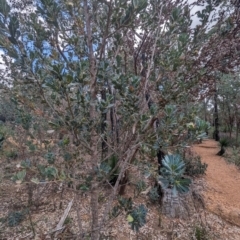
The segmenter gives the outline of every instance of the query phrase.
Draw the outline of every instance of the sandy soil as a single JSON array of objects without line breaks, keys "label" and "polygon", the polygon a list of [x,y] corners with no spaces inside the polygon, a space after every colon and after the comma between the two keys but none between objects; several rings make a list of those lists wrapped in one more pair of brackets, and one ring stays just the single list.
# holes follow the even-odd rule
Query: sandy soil
[{"label": "sandy soil", "polygon": [[217,142],[213,140],[206,140],[201,144],[193,146],[193,150],[199,155],[201,156],[202,161],[208,164],[208,166],[205,178],[207,185],[207,189],[204,194],[204,197],[207,209],[216,214],[220,216],[224,219],[239,226],[240,226],[240,171],[234,164],[229,164],[225,161],[223,157],[217,156],[216,154],[220,149]]}]

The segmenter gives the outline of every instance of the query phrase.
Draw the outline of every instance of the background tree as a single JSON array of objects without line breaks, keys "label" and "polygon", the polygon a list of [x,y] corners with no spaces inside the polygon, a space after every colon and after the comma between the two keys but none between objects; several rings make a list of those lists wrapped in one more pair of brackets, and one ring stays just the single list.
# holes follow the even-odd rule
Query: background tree
[{"label": "background tree", "polygon": [[234,133],[236,141],[237,143],[238,139],[239,128],[238,124],[239,120],[239,108],[238,91],[240,82],[239,81],[239,74],[237,70],[235,73],[231,74],[224,74],[221,78],[219,86],[219,102],[221,103],[220,108],[221,113],[220,114],[222,121],[223,129],[224,127],[228,129],[226,129],[229,133],[230,138],[232,137],[232,133]]}]

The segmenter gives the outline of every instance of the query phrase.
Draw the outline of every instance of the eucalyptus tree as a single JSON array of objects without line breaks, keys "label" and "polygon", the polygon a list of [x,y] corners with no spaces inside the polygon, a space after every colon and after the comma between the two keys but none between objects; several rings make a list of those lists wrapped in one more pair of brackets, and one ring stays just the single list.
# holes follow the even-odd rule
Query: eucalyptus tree
[{"label": "eucalyptus tree", "polygon": [[[229,45],[217,31],[224,21],[227,25],[230,20],[223,12],[215,16],[215,21],[210,24],[212,11],[226,7],[233,9],[231,20],[224,33],[224,39],[228,39],[228,35],[233,34],[239,38],[239,31],[235,14],[237,10],[230,3],[223,1],[207,1],[203,9],[197,13],[201,23],[192,29],[191,8],[200,4],[196,1],[190,5],[185,1],[156,0],[152,1],[142,0],[123,1],[117,0],[68,0],[37,0],[29,4],[30,10],[24,12],[23,2],[0,0],[0,44],[7,71],[12,80],[11,92],[19,108],[26,105],[30,110],[42,105],[46,111],[43,116],[56,131],[64,129],[67,136],[61,146],[64,157],[67,153],[73,155],[70,167],[64,169],[71,169],[71,181],[78,183],[91,176],[89,191],[92,215],[91,239],[97,239],[112,206],[113,201],[118,193],[119,185],[123,184],[126,171],[135,158],[140,161],[140,156],[149,156],[153,150],[156,154],[161,149],[176,151],[187,143],[185,124],[193,120],[190,110],[185,112],[185,104],[199,100],[199,89],[206,83],[211,90],[211,84],[205,80],[217,66],[220,45],[227,49]],[[99,206],[98,198],[102,184],[117,170],[117,176],[111,194],[106,196],[106,206]],[[57,174],[58,164],[54,164],[52,177],[66,180],[67,173]],[[220,57],[226,59],[228,53]],[[50,166],[45,166],[49,173]],[[103,217],[99,219],[100,211]],[[42,168],[42,173],[46,171]]]}]

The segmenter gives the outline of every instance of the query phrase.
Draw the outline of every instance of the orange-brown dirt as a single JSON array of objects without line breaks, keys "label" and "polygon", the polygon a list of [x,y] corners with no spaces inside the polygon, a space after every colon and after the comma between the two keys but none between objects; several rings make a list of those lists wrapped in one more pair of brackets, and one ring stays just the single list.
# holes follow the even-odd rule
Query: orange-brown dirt
[{"label": "orange-brown dirt", "polygon": [[201,144],[193,146],[193,150],[199,155],[201,156],[202,161],[208,164],[207,173],[206,171],[205,179],[207,184],[207,188],[204,192],[204,198],[207,209],[216,214],[220,216],[224,219],[239,226],[240,226],[240,170],[236,166],[232,164],[228,164],[224,158],[216,155],[219,150],[218,142],[211,140],[206,140]]}]

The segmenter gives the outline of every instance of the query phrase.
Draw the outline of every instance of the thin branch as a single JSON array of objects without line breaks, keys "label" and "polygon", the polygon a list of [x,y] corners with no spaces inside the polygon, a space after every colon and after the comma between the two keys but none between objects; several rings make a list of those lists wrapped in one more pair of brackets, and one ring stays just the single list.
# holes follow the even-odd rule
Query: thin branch
[{"label": "thin branch", "polygon": [[55,39],[56,43],[57,50],[58,50],[64,60],[67,64],[68,66],[68,60],[64,54],[63,53],[59,46],[58,37],[58,33],[57,31]]},{"label": "thin branch", "polygon": [[107,17],[107,21],[106,28],[102,42],[102,43],[100,51],[100,55],[99,59],[101,62],[103,53],[105,51],[105,47],[106,41],[108,34],[110,21],[111,15],[112,6],[112,2],[109,3],[111,4],[107,4],[109,9]]},{"label": "thin branch", "polygon": [[[113,190],[112,194],[111,194],[109,202],[108,202],[104,212],[103,215],[101,222],[99,226],[101,228],[104,224],[106,220],[106,216],[107,217],[113,202],[115,196],[116,196],[119,185],[123,175],[125,172],[128,162],[131,162],[132,159],[135,155],[139,148],[140,144],[139,143],[134,146],[133,146],[129,149],[125,160],[122,165],[121,170],[119,174]],[[137,140],[136,142],[138,142]]]},{"label": "thin branch", "polygon": [[160,10],[159,19],[158,26],[159,26],[156,30],[156,35],[154,44],[152,50],[151,57],[151,61],[150,61],[146,75],[146,79],[144,89],[144,96],[145,96],[147,89],[147,87],[148,83],[151,70],[151,69],[153,62],[153,61],[155,54],[156,47],[160,32],[161,27],[160,26],[161,19],[162,15],[162,10],[164,5],[162,5]]}]

